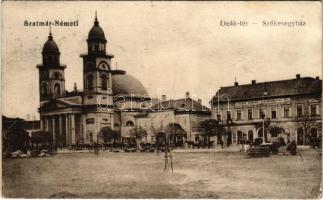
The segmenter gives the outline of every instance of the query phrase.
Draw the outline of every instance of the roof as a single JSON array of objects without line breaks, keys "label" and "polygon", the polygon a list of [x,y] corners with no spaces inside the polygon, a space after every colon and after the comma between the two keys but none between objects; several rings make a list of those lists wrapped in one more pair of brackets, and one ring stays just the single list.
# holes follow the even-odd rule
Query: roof
[{"label": "roof", "polygon": [[90,31],[88,35],[88,40],[101,40],[105,42],[106,42],[106,40],[104,32],[100,26],[99,27],[99,23],[96,16],[95,19],[94,24]]},{"label": "roof", "polygon": [[132,76],[124,73],[118,73],[112,75],[112,86],[113,94],[116,95],[137,95],[148,96],[148,93],[143,85],[139,80]]},{"label": "roof", "polygon": [[81,104],[71,101],[64,99],[51,99],[51,100],[47,102],[42,105],[41,104],[40,111],[42,111],[53,110],[66,108],[75,107],[81,106]]},{"label": "roof", "polygon": [[322,90],[322,82],[319,78],[303,77],[305,78],[300,78],[285,80],[274,81],[268,82],[255,83],[243,85],[230,86],[226,87],[221,87],[217,92],[215,96],[212,97],[213,101],[217,101],[218,93],[223,97],[220,98],[220,102],[226,102],[227,100],[223,95],[229,96],[230,101],[244,101],[254,99],[270,98],[281,97],[293,96],[315,94],[321,94]]},{"label": "roof", "polygon": [[59,54],[59,50],[57,45],[55,41],[54,42],[53,37],[51,33],[50,33],[48,37],[48,39],[45,44],[44,44],[42,53],[44,54],[45,53],[52,53]]},{"label": "roof", "polygon": [[174,100],[169,100],[161,102],[160,102],[152,107],[151,110],[167,110],[184,111],[203,112],[209,112],[210,110],[208,107],[204,106],[200,103],[190,98],[184,98],[180,99]]}]

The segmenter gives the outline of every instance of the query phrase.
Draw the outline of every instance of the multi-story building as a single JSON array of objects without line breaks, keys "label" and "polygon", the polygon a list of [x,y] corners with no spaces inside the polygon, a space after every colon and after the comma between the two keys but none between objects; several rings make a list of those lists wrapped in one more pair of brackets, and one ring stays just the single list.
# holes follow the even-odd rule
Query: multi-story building
[{"label": "multi-story building", "polygon": [[308,77],[301,77],[298,73],[295,79],[274,81],[257,83],[254,79],[251,84],[239,85],[236,81],[233,86],[221,87],[217,92],[210,102],[212,106],[212,118],[221,121],[225,126],[227,131],[226,138],[224,142],[230,144],[237,144],[245,140],[253,141],[257,138],[261,138],[265,141],[269,142],[277,133],[286,140],[284,142],[296,141],[298,145],[308,144],[311,137],[318,138],[322,133],[321,115],[322,111],[321,103],[322,87],[322,82],[318,77],[314,78]]}]

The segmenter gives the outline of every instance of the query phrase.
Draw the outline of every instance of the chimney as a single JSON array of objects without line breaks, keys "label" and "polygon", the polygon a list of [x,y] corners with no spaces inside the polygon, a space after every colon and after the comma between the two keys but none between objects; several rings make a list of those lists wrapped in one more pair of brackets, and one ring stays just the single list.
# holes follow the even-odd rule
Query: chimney
[{"label": "chimney", "polygon": [[190,98],[190,93],[188,92],[185,93],[185,98]]},{"label": "chimney", "polygon": [[299,79],[300,78],[300,74],[296,74],[296,79]]},{"label": "chimney", "polygon": [[252,82],[252,84],[256,84],[256,80],[252,80],[251,84]]},{"label": "chimney", "polygon": [[74,83],[74,90],[76,93],[77,90],[77,86],[75,81]]},{"label": "chimney", "polygon": [[238,82],[234,82],[234,86],[238,86]]},{"label": "chimney", "polygon": [[202,99],[198,99],[198,103],[201,104],[202,104]]},{"label": "chimney", "polygon": [[162,100],[161,98],[162,102],[166,101],[166,95],[162,95]]}]

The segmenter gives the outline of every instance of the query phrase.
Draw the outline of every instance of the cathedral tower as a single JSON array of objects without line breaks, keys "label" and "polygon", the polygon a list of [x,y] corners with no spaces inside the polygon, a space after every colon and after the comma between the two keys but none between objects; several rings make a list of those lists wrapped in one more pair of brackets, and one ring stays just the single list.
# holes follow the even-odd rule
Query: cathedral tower
[{"label": "cathedral tower", "polygon": [[88,35],[87,43],[88,47],[88,53],[80,56],[83,58],[83,80],[84,92],[88,94],[90,93],[95,94],[105,94],[112,95],[112,89],[111,66],[111,60],[113,57],[113,55],[106,53],[106,47],[107,41],[104,33],[102,29],[99,25],[99,22],[96,15],[95,17],[94,24],[90,31]]},{"label": "cathedral tower", "polygon": [[57,45],[53,39],[52,33],[50,32],[47,40],[43,47],[42,56],[42,64],[36,66],[39,70],[39,81],[40,101],[45,100],[51,97],[57,97],[61,96],[65,94],[65,85],[64,70],[66,66],[60,64],[60,52]]}]

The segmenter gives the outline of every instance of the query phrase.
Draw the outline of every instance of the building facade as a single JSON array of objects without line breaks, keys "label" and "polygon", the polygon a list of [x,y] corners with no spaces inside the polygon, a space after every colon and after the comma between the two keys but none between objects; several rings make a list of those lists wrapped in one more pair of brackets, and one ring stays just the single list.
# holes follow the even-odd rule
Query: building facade
[{"label": "building facade", "polygon": [[143,113],[136,115],[136,120],[137,128],[143,129],[147,132],[147,136],[144,140],[150,143],[155,141],[157,133],[162,132],[169,133],[169,126],[174,126],[177,130],[182,130],[183,134],[177,139],[180,140],[183,146],[186,142],[193,142],[197,143],[202,140],[205,140],[204,134],[202,132],[201,122],[210,119],[211,115],[211,111],[208,107],[203,106],[201,100],[196,101],[189,97],[189,92],[186,92],[185,97],[180,99],[172,100],[166,100],[166,96],[163,95],[163,97],[160,102],[159,102],[150,109]]},{"label": "building facade", "polygon": [[99,132],[104,128],[122,133],[126,132],[129,126],[135,125],[135,120],[134,115],[146,109],[141,106],[146,101],[150,100],[147,92],[142,83],[132,76],[121,70],[113,70],[111,67],[111,60],[115,57],[106,51],[107,41],[104,32],[100,26],[97,17],[95,17],[94,25],[89,32],[87,41],[88,53],[80,55],[83,60],[83,90],[81,91],[75,86],[73,91],[66,91],[65,86],[65,77],[64,72],[67,66],[60,63],[60,52],[58,47],[53,38],[52,33],[49,34],[48,39],[44,45],[42,53],[43,63],[36,66],[39,70],[40,112],[40,121],[41,130],[49,131],[52,135],[54,144],[62,147],[77,144],[88,144],[99,141]]},{"label": "building facade", "polygon": [[314,78],[308,77],[301,78],[298,73],[295,79],[257,83],[253,79],[252,84],[240,85],[236,82],[233,86],[221,87],[217,92],[210,102],[212,109],[212,118],[216,119],[224,124],[227,131],[226,138],[224,142],[230,144],[239,144],[244,140],[253,141],[257,138],[261,138],[266,142],[272,141],[273,137],[277,137],[277,132],[287,143],[293,140],[299,145],[304,145],[309,144],[311,138],[321,138],[322,130],[322,109],[321,104],[322,86],[322,82],[318,77]]}]

